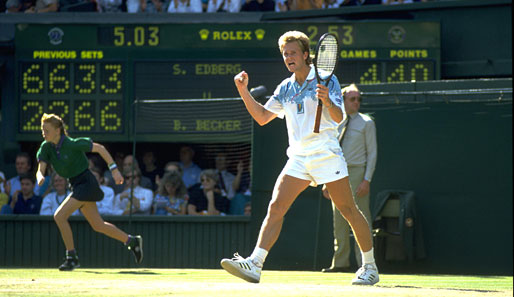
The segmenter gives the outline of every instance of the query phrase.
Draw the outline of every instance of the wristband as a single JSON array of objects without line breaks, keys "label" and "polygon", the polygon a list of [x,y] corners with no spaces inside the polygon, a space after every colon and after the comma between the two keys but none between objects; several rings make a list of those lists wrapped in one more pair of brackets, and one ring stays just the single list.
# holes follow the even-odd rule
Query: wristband
[{"label": "wristband", "polygon": [[117,167],[116,163],[112,163],[108,166],[110,171],[114,171],[112,170],[117,169]]}]

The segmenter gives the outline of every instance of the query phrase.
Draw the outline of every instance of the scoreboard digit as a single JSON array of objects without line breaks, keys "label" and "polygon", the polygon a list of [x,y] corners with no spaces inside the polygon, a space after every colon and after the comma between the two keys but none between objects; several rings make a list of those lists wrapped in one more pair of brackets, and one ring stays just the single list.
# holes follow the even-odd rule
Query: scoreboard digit
[{"label": "scoreboard digit", "polygon": [[98,133],[124,133],[122,124],[124,116],[123,78],[122,74],[124,63],[118,62],[48,62],[20,61],[19,65],[20,73],[19,88],[20,92],[19,133],[31,133],[40,131],[40,118],[44,112],[54,113],[63,118],[67,129],[70,133],[83,133],[87,132]]}]

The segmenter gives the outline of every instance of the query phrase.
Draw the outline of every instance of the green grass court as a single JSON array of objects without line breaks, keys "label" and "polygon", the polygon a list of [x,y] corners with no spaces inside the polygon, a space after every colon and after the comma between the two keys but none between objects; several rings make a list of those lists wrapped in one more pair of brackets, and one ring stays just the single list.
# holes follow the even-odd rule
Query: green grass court
[{"label": "green grass court", "polygon": [[217,296],[224,297],[239,296],[272,297],[295,296],[314,296],[318,297],[335,296],[378,296],[382,297],[425,296],[449,297],[458,296],[513,296],[513,276],[466,276],[444,275],[408,275],[382,274],[380,283],[372,287],[359,287],[350,285],[353,273],[335,273],[326,274],[319,272],[291,271],[263,271],[260,284],[251,284],[232,276],[223,270],[165,269],[98,269],[80,268],[72,272],[61,272],[56,269],[0,269],[0,296],[174,296]]}]

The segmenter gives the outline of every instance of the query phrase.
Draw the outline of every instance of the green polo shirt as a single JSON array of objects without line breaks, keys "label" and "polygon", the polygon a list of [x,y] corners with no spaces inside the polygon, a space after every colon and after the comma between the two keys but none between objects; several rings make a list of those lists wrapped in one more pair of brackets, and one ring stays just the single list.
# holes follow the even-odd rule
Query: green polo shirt
[{"label": "green polo shirt", "polygon": [[85,171],[88,167],[89,163],[85,152],[91,152],[93,147],[93,143],[91,139],[86,137],[75,138],[71,138],[63,135],[57,145],[47,141],[43,141],[37,153],[37,159],[53,166],[54,170],[61,176],[67,178],[74,177]]}]

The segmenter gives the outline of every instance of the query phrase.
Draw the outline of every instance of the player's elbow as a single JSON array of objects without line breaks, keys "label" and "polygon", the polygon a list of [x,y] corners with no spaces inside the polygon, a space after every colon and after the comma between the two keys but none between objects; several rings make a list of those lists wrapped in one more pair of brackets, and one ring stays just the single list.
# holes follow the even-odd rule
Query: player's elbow
[{"label": "player's elbow", "polygon": [[272,120],[274,119],[274,114],[271,113],[266,111],[263,111],[259,117],[255,118],[256,122],[261,126],[263,126],[267,124]]},{"label": "player's elbow", "polygon": [[267,124],[267,122],[260,120],[256,120],[257,123],[261,126],[263,126]]},{"label": "player's elbow", "polygon": [[95,143],[93,143],[93,147],[92,152],[98,153],[104,151],[105,151],[105,147],[101,144]]}]

